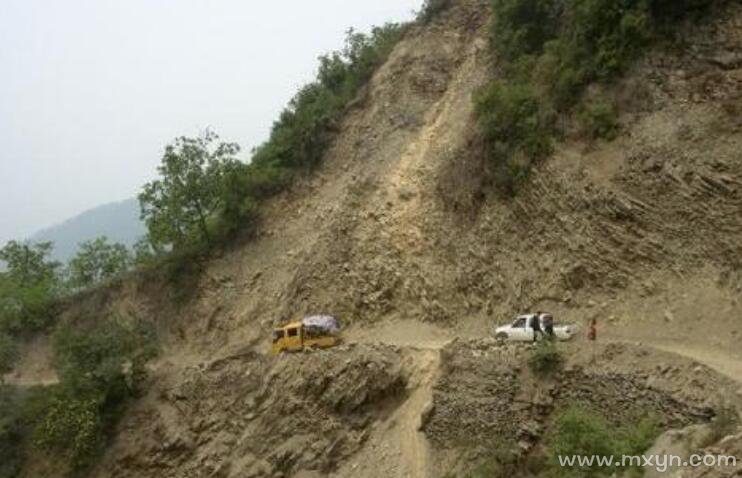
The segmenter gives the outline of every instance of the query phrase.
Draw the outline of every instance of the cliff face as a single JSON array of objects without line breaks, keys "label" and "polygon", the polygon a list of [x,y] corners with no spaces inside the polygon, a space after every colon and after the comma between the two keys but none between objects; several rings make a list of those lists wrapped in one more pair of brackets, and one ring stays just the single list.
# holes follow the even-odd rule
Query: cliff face
[{"label": "cliff face", "polygon": [[[498,70],[488,44],[489,1],[457,0],[429,24],[412,27],[348,112],[337,138],[317,173],[268,205],[258,237],[238,243],[211,260],[192,282],[167,287],[135,279],[89,295],[67,309],[68,318],[86,310],[147,318],[159,324],[166,346],[152,373],[152,390],[128,415],[95,476],[350,476],[363,470],[367,477],[387,465],[385,476],[438,476],[420,464],[442,459],[457,441],[456,416],[474,408],[470,398],[446,395],[467,385],[469,378],[438,371],[440,344],[455,336],[484,336],[492,324],[527,309],[544,309],[571,323],[598,316],[606,336],[658,344],[683,343],[688,356],[702,360],[710,349],[734,357],[741,330],[742,250],[742,5],[732,2],[703,23],[685,25],[684,45],[653,49],[617,84],[605,89],[619,103],[621,132],[613,142],[589,141],[568,134],[552,158],[538,165],[515,199],[505,200],[493,193],[473,116],[472,93]],[[392,348],[362,344],[322,354],[273,359],[264,356],[271,324],[318,311],[336,314],[350,326],[349,338],[364,342],[391,337]],[[636,391],[678,424],[697,419],[703,397],[674,397],[670,387],[659,395]],[[424,404],[439,403],[424,431],[430,441],[399,455],[383,446],[419,440],[416,421]],[[506,407],[476,410],[476,422],[495,420],[510,408]],[[647,378],[614,378],[612,388],[627,383],[638,390]],[[471,371],[476,365],[455,357],[468,353],[457,349],[447,357]],[[591,381],[576,371],[567,378],[577,384]],[[492,368],[503,359],[496,353],[485,356]],[[378,432],[383,427],[400,432],[392,437]],[[474,427],[486,439],[494,432]],[[366,461],[351,469],[355,455]],[[507,394],[527,393],[514,385]]]}]

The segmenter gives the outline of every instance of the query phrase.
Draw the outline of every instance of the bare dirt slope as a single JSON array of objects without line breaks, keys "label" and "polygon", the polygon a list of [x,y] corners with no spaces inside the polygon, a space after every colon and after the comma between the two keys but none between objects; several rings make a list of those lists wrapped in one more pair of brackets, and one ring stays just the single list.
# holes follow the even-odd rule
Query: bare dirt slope
[{"label": "bare dirt slope", "polygon": [[[372,79],[367,90],[354,104],[318,173],[269,205],[259,238],[239,243],[211,261],[195,283],[179,285],[175,291],[131,280],[72,306],[69,314],[110,309],[122,314],[155,317],[181,354],[185,347],[197,356],[258,341],[270,324],[321,310],[339,315],[348,324],[366,325],[378,321],[411,320],[436,323],[459,333],[482,334],[495,321],[526,309],[547,308],[566,320],[582,322],[593,315],[615,330],[651,324],[646,329],[675,340],[688,338],[732,350],[740,335],[742,276],[742,135],[740,131],[740,67],[733,59],[739,55],[741,6],[734,2],[706,23],[688,25],[685,46],[653,52],[611,91],[621,105],[622,134],[613,143],[587,142],[570,135],[551,159],[538,166],[515,200],[500,200],[487,183],[487,161],[477,146],[470,95],[494,73],[487,45],[488,1],[458,0],[429,25],[414,27]],[[185,297],[179,304],[170,299],[170,294]]]},{"label": "bare dirt slope", "polygon": [[[484,437],[509,428],[507,422],[483,425],[509,411],[511,403],[497,396],[504,409],[485,401],[485,415],[472,414],[472,430],[453,417],[477,409],[470,397],[493,398],[486,371],[513,378],[502,367],[519,354],[503,356],[489,345],[450,346],[453,337],[482,338],[493,324],[528,309],[551,310],[562,321],[580,323],[598,317],[601,338],[640,352],[602,351],[603,367],[614,367],[616,395],[624,382],[685,424],[703,404],[694,387],[720,384],[724,378],[712,373],[692,384],[693,359],[738,380],[742,329],[742,5],[732,1],[706,21],[685,25],[683,45],[660,45],[606,93],[615,97],[620,107],[621,134],[614,142],[592,142],[570,133],[552,158],[538,165],[515,199],[504,200],[492,191],[488,163],[476,134],[471,95],[497,71],[488,46],[489,0],[457,0],[428,25],[413,26],[350,109],[319,171],[268,205],[258,238],[240,240],[208,261],[203,272],[173,286],[134,278],[84,296],[65,311],[66,319],[107,313],[153,320],[164,338],[164,351],[152,374],[152,391],[127,416],[95,476],[438,476],[443,468],[430,469],[431,463],[451,465],[462,430]],[[350,346],[330,353],[274,359],[265,356],[267,334],[274,323],[316,312],[336,313],[349,327]],[[659,371],[636,372],[646,362],[679,371],[659,375],[669,383],[664,391],[644,391]],[[522,419],[548,421],[549,415],[531,415],[543,405],[530,402]],[[513,386],[501,396],[514,398],[537,389]],[[568,383],[590,382],[589,374],[573,370]],[[568,391],[555,384],[552,408]],[[359,370],[371,370],[380,383],[370,383]],[[456,378],[449,373],[458,363],[465,373]],[[278,372],[292,374],[288,383],[276,378]],[[446,387],[460,387],[460,394],[447,395]],[[418,432],[421,412],[429,419]],[[437,396],[444,404],[427,410]],[[571,352],[579,360],[584,352],[578,347]],[[490,360],[478,370],[477,359]],[[357,404],[345,409],[345,399]]]}]

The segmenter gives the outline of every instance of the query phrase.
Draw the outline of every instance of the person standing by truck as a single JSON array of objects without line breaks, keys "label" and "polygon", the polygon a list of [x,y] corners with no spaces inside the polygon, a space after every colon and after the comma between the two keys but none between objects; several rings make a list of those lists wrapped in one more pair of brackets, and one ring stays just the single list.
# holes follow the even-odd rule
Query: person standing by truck
[{"label": "person standing by truck", "polygon": [[555,339],[554,329],[553,316],[547,313],[543,316],[542,323],[545,335],[547,339],[551,340]]},{"label": "person standing by truck", "polygon": [[529,318],[529,322],[528,326],[532,329],[533,333],[533,342],[537,341],[539,335],[543,335],[540,322],[542,313],[540,311],[534,314]]}]

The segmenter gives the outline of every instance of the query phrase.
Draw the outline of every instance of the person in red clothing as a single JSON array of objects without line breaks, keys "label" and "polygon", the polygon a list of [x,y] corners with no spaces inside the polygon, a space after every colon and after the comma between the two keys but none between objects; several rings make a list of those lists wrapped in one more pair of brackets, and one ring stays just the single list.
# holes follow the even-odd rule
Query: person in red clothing
[{"label": "person in red clothing", "polygon": [[597,337],[597,321],[595,318],[591,318],[593,319],[590,319],[588,328],[587,332],[587,336],[588,340],[592,341],[596,341]]}]

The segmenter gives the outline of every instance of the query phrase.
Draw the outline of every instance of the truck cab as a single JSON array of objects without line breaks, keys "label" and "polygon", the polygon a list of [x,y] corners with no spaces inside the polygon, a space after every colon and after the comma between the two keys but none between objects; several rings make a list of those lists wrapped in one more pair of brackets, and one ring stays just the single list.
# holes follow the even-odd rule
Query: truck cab
[{"label": "truck cab", "polygon": [[299,351],[303,350],[303,324],[299,322],[295,322],[273,330],[272,345],[272,353],[277,354],[286,351]]},{"label": "truck cab", "polygon": [[278,354],[285,352],[298,352],[302,351],[306,348],[327,348],[332,347],[340,343],[340,338],[331,334],[313,333],[309,332],[307,328],[302,322],[293,322],[286,325],[274,329],[272,339],[272,354]]}]

